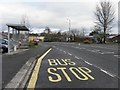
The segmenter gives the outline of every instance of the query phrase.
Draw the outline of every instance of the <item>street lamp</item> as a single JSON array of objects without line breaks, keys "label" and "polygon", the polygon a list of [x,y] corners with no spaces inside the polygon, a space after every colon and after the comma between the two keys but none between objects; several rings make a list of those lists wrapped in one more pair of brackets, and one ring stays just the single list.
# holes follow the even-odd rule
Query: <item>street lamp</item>
[{"label": "street lamp", "polygon": [[70,41],[70,34],[71,24],[71,20],[67,18],[68,22],[68,23],[69,35],[68,34],[69,38],[68,36],[68,41]]}]

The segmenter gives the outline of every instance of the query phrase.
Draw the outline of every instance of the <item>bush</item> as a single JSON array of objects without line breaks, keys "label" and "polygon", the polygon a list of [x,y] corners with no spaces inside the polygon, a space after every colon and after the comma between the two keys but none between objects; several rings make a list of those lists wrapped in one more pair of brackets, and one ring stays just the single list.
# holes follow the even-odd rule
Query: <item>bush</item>
[{"label": "bush", "polygon": [[89,40],[86,40],[85,39],[84,44],[90,44],[93,43]]},{"label": "bush", "polygon": [[30,47],[34,47],[38,46],[38,42],[30,41],[29,44]]}]

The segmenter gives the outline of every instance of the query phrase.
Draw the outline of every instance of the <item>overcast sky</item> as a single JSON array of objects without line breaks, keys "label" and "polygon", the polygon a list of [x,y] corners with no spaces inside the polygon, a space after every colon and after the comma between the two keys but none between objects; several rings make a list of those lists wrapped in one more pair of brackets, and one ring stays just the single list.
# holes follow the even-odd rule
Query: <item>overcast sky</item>
[{"label": "overcast sky", "polygon": [[[9,0],[11,1],[5,0],[0,0],[0,27],[1,25],[0,29],[5,30],[6,30],[6,25],[7,23],[16,24],[21,23],[23,17],[26,16],[27,18],[27,22],[28,20],[30,24],[32,29],[35,33],[43,31],[42,27],[43,28],[47,27],[46,26],[50,27],[53,31],[58,30],[68,30],[68,20],[66,19],[70,19],[71,21],[71,28],[76,28],[81,29],[79,28],[84,27],[88,28],[88,30],[94,26],[95,19],[94,17],[94,13],[96,5],[101,1],[99,0],[61,0]],[[109,0],[112,1],[115,11],[116,11],[115,16],[116,16],[114,28],[112,29],[112,33],[117,33],[118,29],[117,25],[118,9],[118,1],[120,0]]]}]

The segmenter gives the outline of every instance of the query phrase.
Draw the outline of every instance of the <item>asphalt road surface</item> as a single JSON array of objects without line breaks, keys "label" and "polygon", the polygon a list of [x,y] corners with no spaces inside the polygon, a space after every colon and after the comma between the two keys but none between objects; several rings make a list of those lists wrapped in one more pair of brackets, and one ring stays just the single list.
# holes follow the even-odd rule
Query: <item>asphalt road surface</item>
[{"label": "asphalt road surface", "polygon": [[118,66],[119,58],[120,58],[118,54],[118,46],[116,45],[108,45],[90,44],[91,45],[83,44],[70,43],[58,42],[52,42],[50,43],[40,43],[41,46],[51,47],[50,49],[39,58],[33,71],[30,79],[28,83],[28,87],[27,88],[69,88],[118,88],[118,79],[120,79],[120,78],[118,75]]}]

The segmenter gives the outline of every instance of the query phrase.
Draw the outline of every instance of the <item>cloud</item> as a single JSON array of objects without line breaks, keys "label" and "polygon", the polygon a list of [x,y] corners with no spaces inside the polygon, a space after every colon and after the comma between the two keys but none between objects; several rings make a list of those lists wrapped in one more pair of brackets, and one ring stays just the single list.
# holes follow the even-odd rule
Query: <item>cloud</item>
[{"label": "cloud", "polygon": [[[47,2],[46,0],[43,2],[42,2],[39,0],[28,0],[30,1],[24,0],[19,1],[17,0],[13,0],[6,2],[4,1],[6,0],[1,0],[0,7],[0,11],[2,15],[1,14],[0,19],[3,21],[1,22],[0,20],[0,24],[4,25],[3,26],[3,28],[6,23],[20,23],[24,15],[27,16],[28,20],[31,25],[32,28],[37,31],[38,29],[43,28],[47,26],[48,26],[53,29],[54,28],[64,30],[68,29],[68,23],[67,18],[71,19],[71,27],[74,28],[80,28],[84,26],[90,28],[88,27],[93,27],[94,23],[94,15],[93,13],[95,9],[96,3],[97,2],[99,2],[99,0],[95,1],[95,0],[88,2],[88,0],[87,0],[80,2],[74,2],[77,0],[70,0],[73,2]],[[17,2],[12,2],[12,1],[16,1]],[[116,3],[115,4],[116,6]]]}]

